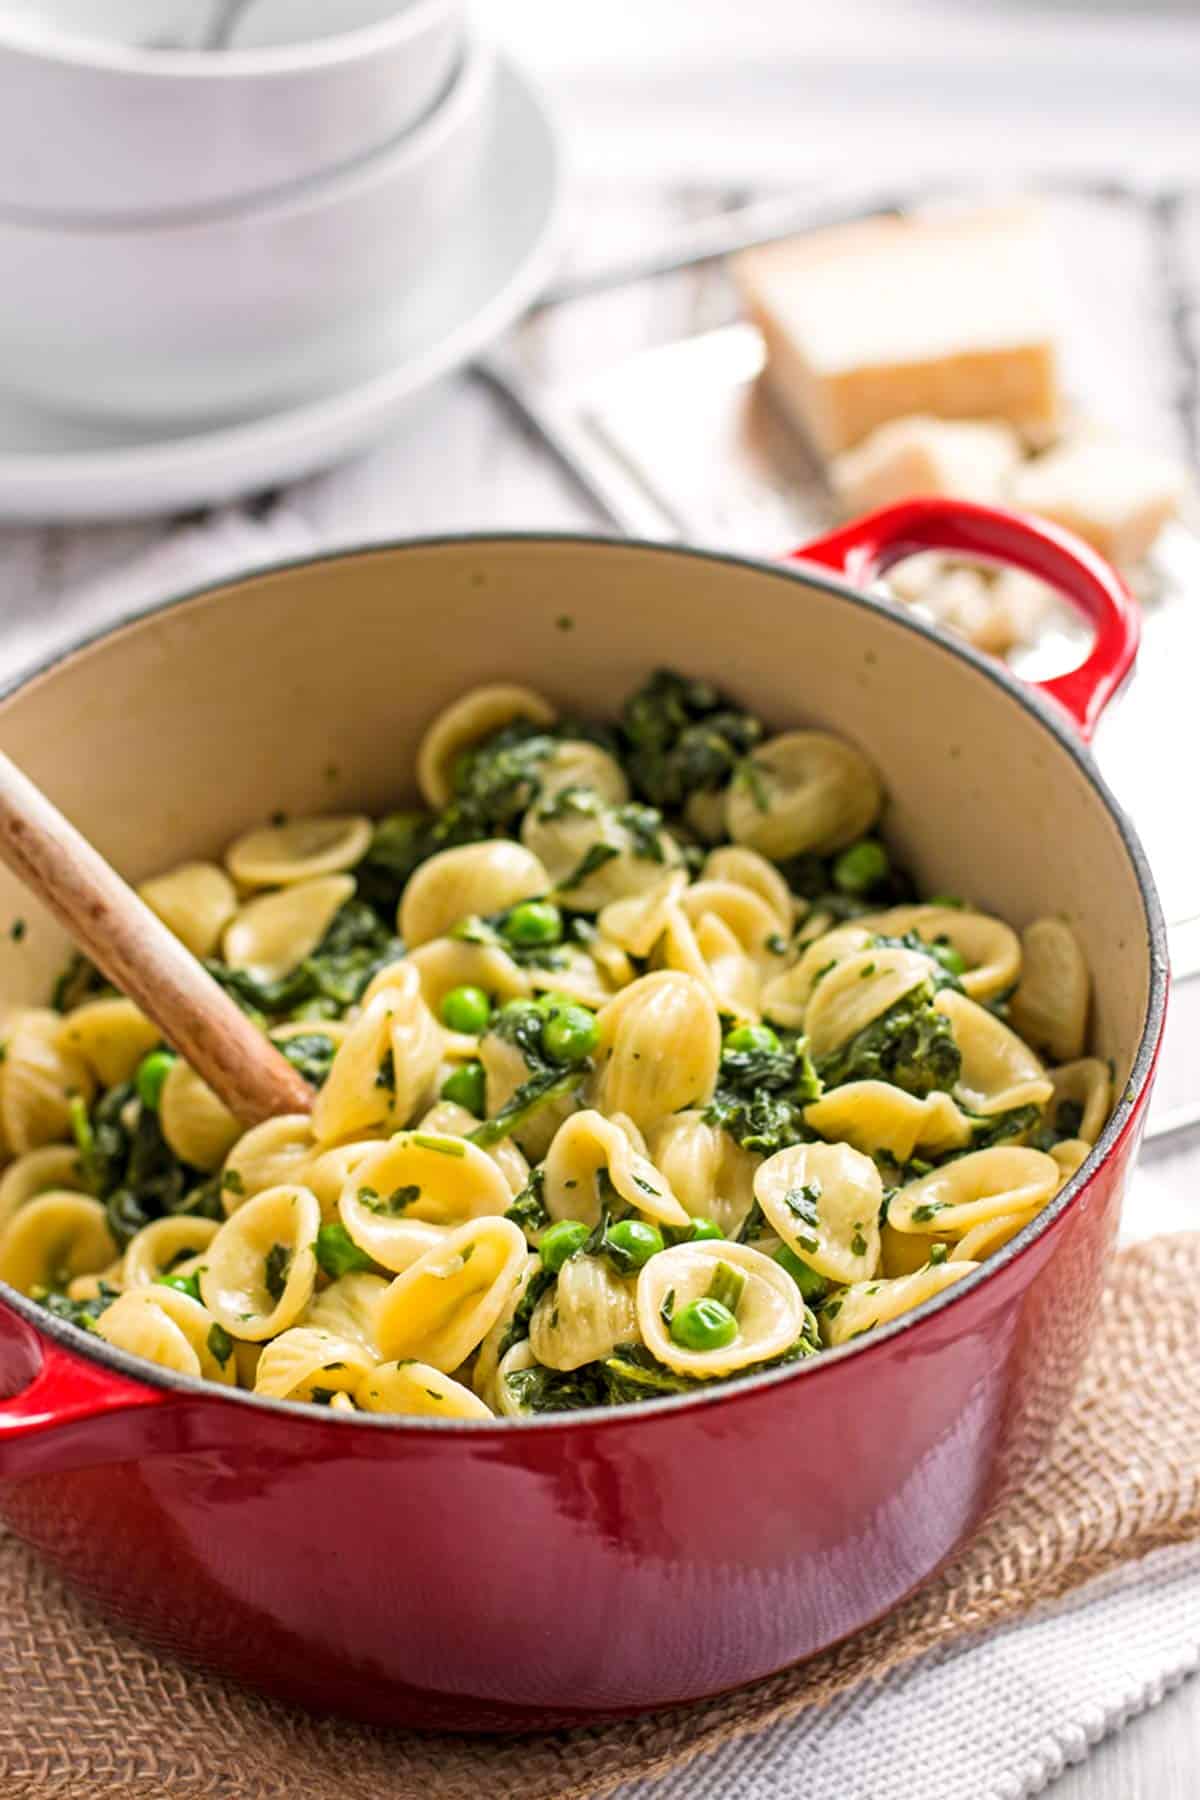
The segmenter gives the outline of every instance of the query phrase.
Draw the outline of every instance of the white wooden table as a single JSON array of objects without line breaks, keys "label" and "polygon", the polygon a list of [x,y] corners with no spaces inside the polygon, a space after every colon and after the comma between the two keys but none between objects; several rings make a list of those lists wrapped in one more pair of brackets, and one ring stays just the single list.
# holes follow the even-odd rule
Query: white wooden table
[{"label": "white wooden table", "polygon": [[[503,33],[556,93],[574,155],[579,194],[570,257],[579,266],[655,243],[682,218],[701,216],[764,188],[795,187],[858,172],[921,180],[950,166],[1011,187],[1026,173],[1107,172],[1152,185],[1200,176],[1200,116],[1195,107],[1200,28],[1179,11],[1089,14],[1067,8],[870,2],[842,9],[792,0],[571,0],[507,0]],[[0,532],[0,673],[69,640],[85,617],[90,626],[224,568],[341,544],[426,532],[520,526],[590,527],[595,513],[483,386],[464,375],[425,395],[385,446],[342,469],[208,519],[72,530],[31,526]],[[1080,380],[1133,435],[1195,458],[1200,430],[1200,314],[1164,315],[1159,296],[1165,256],[1190,280],[1200,274],[1200,199],[1174,206],[1166,236],[1118,216],[1067,208],[1063,215],[1068,255],[1078,270]],[[527,365],[546,377],[571,373],[724,321],[730,302],[720,271],[704,270],[608,293],[535,318],[519,335]],[[1200,1684],[1190,1683],[1056,1784],[1061,1800],[1192,1800],[1200,1790]],[[1200,871],[1189,895],[1190,863],[1170,866],[1168,910],[1200,909]],[[1179,709],[1176,754],[1195,766],[1187,714]],[[1158,833],[1163,863],[1177,853],[1168,821]],[[1181,1177],[1200,1170],[1200,1147],[1177,1160]]]}]

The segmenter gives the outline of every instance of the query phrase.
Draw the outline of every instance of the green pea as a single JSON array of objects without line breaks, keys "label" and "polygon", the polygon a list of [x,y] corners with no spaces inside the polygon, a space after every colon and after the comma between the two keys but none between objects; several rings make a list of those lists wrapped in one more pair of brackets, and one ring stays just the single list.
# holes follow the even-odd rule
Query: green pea
[{"label": "green pea", "polygon": [[200,1302],[201,1298],[199,1286],[198,1272],[194,1272],[186,1276],[176,1275],[164,1275],[156,1278],[156,1284],[170,1287]]},{"label": "green pea", "polygon": [[451,989],[442,999],[440,1009],[442,1021],[450,1029],[456,1032],[478,1035],[485,1031],[491,1016],[491,1003],[485,991],[474,985],[464,984]]},{"label": "green pea", "polygon": [[510,911],[501,928],[502,934],[510,943],[520,947],[537,947],[557,944],[561,939],[563,931],[562,915],[558,907],[550,901],[531,901],[521,902]]},{"label": "green pea", "polygon": [[718,1300],[705,1297],[690,1302],[676,1312],[671,1319],[670,1334],[673,1341],[682,1348],[700,1352],[723,1348],[731,1344],[737,1336],[737,1323],[732,1311]]},{"label": "green pea", "polygon": [[725,1234],[713,1219],[705,1217],[696,1217],[691,1221],[690,1241],[718,1240],[724,1238]]},{"label": "green pea", "polygon": [[152,1052],[143,1059],[136,1072],[135,1083],[138,1096],[144,1106],[151,1111],[157,1110],[165,1081],[177,1059],[173,1053],[164,1050]]},{"label": "green pea", "polygon": [[863,839],[844,850],[834,861],[832,875],[835,886],[844,893],[858,895],[867,893],[881,883],[890,872],[889,858],[882,845],[872,839]]},{"label": "green pea", "polygon": [[557,1274],[568,1259],[577,1253],[586,1242],[590,1234],[587,1226],[577,1221],[564,1220],[557,1222],[546,1229],[539,1242],[539,1253],[543,1266],[552,1273]]},{"label": "green pea", "polygon": [[631,1268],[639,1269],[655,1254],[664,1249],[664,1239],[660,1229],[646,1222],[627,1218],[611,1226],[605,1235],[606,1246],[617,1252],[617,1260]]},{"label": "green pea", "polygon": [[967,965],[965,959],[956,947],[948,943],[935,942],[929,945],[929,949],[943,967],[953,975],[960,976],[965,973]]},{"label": "green pea", "polygon": [[543,1029],[542,1042],[545,1054],[557,1063],[570,1064],[582,1061],[595,1051],[598,1040],[598,1030],[595,1016],[586,1008],[575,1003],[552,1013]]},{"label": "green pea", "polygon": [[792,1277],[806,1302],[814,1302],[822,1298],[829,1289],[829,1282],[809,1266],[787,1244],[782,1244],[774,1253],[774,1260]]},{"label": "green pea", "polygon": [[724,1038],[724,1048],[736,1052],[751,1052],[774,1054],[781,1050],[780,1038],[768,1025],[742,1024],[731,1030]]},{"label": "green pea", "polygon": [[486,1112],[486,1077],[482,1062],[470,1061],[459,1065],[445,1080],[440,1090],[441,1098],[461,1106],[482,1119]]}]

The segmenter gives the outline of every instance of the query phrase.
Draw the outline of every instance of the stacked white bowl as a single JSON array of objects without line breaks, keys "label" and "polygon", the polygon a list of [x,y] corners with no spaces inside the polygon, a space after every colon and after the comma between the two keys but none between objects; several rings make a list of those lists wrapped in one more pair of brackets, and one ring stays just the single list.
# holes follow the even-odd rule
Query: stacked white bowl
[{"label": "stacked white bowl", "polygon": [[139,421],[204,422],[254,416],[383,365],[395,322],[454,233],[466,228],[486,141],[493,90],[493,53],[470,31],[463,0],[0,0],[0,386],[62,412]]}]

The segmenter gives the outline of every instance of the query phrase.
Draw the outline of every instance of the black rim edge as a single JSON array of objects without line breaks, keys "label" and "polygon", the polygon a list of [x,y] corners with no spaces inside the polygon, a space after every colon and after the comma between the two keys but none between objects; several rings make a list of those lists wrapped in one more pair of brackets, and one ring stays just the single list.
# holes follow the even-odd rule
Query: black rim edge
[{"label": "black rim edge", "polygon": [[67,662],[148,619],[186,607],[228,589],[304,569],[407,551],[521,545],[635,550],[747,570],[823,590],[917,636],[943,655],[966,662],[1008,695],[1068,753],[1108,811],[1132,865],[1144,909],[1149,966],[1145,1021],[1124,1091],[1085,1162],[1039,1214],[971,1274],[921,1305],[855,1340],[774,1371],[715,1383],[709,1392],[647,1400],[628,1407],[597,1407],[516,1419],[437,1421],[392,1415],[342,1414],[170,1372],[104,1343],[98,1336],[57,1317],[0,1281],[0,1301],[44,1336],[90,1361],[113,1368],[143,1386],[271,1410],[310,1424],[393,1432],[510,1434],[514,1426],[526,1431],[568,1431],[580,1426],[628,1426],[672,1413],[729,1404],[785,1383],[814,1379],[850,1359],[867,1356],[971,1294],[1030,1247],[1067,1211],[1078,1193],[1122,1139],[1152,1071],[1163,1029],[1168,981],[1167,932],[1156,887],[1139,837],[1065,713],[1002,665],[963,642],[952,641],[931,624],[815,564],[765,559],[726,551],[600,533],[528,531],[446,533],[372,543],[277,562],[242,576],[226,577],[126,613],[0,683],[0,705]]}]

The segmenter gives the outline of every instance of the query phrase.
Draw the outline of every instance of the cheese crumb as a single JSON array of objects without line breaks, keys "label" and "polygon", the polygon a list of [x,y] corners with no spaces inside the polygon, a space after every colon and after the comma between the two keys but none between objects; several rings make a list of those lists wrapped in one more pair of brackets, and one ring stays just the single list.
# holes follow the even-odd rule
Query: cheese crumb
[{"label": "cheese crumb", "polygon": [[1186,478],[1176,462],[1162,454],[1129,448],[1116,443],[1090,438],[1068,442],[1020,467],[1008,491],[1012,503],[1077,533],[1109,560],[1121,566],[1136,563],[1144,556],[1165,524],[1177,514],[1186,489]]},{"label": "cheese crumb", "polygon": [[1003,422],[947,421],[929,417],[913,417],[892,421],[873,432],[861,446],[834,459],[830,475],[839,504],[847,514],[867,512],[914,495],[946,495],[984,503],[997,502],[1022,458],[1022,447],[1016,432]]}]

